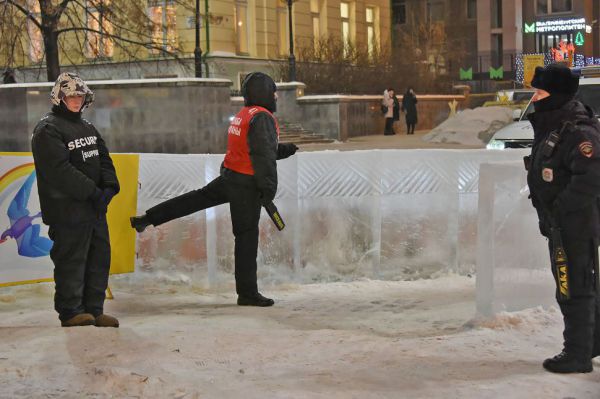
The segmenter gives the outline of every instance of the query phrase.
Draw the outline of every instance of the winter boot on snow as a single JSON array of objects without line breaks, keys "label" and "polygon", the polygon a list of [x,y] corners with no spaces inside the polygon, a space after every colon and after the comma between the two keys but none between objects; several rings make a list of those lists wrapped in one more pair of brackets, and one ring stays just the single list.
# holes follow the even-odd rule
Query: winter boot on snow
[{"label": "winter boot on snow", "polygon": [[593,371],[591,359],[584,360],[566,352],[564,350],[560,353],[552,358],[546,359],[543,363],[543,367],[550,372],[559,373],[587,373]]},{"label": "winter boot on snow", "polygon": [[238,296],[237,303],[240,306],[249,306],[268,307],[274,305],[274,300],[269,298],[265,297],[259,293],[255,295],[251,296],[241,296],[243,295]]},{"label": "winter boot on snow", "polygon": [[67,327],[86,326],[95,325],[95,320],[94,316],[88,313],[81,313],[65,321],[62,321],[61,324],[62,327]]},{"label": "winter boot on snow", "polygon": [[95,318],[95,326],[98,327],[110,327],[117,328],[119,327],[119,323],[118,319],[112,316],[104,314],[101,314]]},{"label": "winter boot on snow", "polygon": [[131,228],[132,227],[133,228],[139,233],[143,232],[151,223],[148,219],[147,215],[143,214],[145,215],[130,217]]}]

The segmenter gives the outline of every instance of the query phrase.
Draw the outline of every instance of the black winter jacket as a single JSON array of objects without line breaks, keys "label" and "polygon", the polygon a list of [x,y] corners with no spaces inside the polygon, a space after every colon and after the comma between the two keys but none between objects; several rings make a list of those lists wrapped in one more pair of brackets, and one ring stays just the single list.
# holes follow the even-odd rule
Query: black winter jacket
[{"label": "black winter jacket", "polygon": [[94,126],[89,122],[82,118],[80,113],[72,113],[62,107],[54,106],[52,111],[42,118],[35,128],[32,138],[32,149],[38,181],[38,189],[43,221],[47,224],[78,224],[93,221],[99,217],[90,198],[98,189],[111,188],[117,193],[120,189],[114,166],[104,141]]},{"label": "black winter jacket", "polygon": [[[537,211],[542,234],[550,238],[550,228],[553,223],[562,229],[563,234],[571,238],[579,238],[600,237],[600,124],[591,110],[576,100],[572,100],[556,110],[542,112],[538,111],[528,116],[534,128],[534,142],[530,159],[530,165],[528,173],[528,183],[533,204]],[[547,140],[552,132],[559,131],[567,121],[573,123],[564,129],[551,156],[545,156],[543,152]]]}]

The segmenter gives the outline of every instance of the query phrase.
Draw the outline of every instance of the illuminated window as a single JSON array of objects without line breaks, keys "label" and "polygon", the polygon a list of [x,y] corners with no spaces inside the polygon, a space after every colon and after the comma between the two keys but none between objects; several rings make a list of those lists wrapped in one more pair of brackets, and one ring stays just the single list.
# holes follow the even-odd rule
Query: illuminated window
[{"label": "illuminated window", "polygon": [[177,46],[176,6],[173,0],[148,0],[148,8],[149,18],[152,23],[152,42],[155,48],[150,49],[151,54],[160,54],[160,48],[166,51],[173,51]]},{"label": "illuminated window", "polygon": [[249,31],[248,8],[248,4],[244,1],[237,1],[235,7],[235,25],[237,40],[237,53],[243,55],[249,55]]},{"label": "illuminated window", "polygon": [[320,23],[320,13],[319,0],[310,0],[310,7],[312,23],[313,36],[313,40],[315,48],[318,46],[318,41],[321,36]]},{"label": "illuminated window", "polygon": [[280,56],[287,55],[289,52],[288,29],[288,13],[287,8],[281,7],[277,9],[277,17],[278,39],[278,51]]},{"label": "illuminated window", "polygon": [[[29,57],[32,62],[37,63],[42,61],[44,54],[43,39],[42,34],[39,28],[31,20],[27,20],[27,28],[29,40]],[[41,21],[40,13],[41,13],[39,1],[35,0],[28,0],[28,8],[35,18],[39,21]]]},{"label": "illuminated window", "polygon": [[341,19],[342,27],[341,25],[342,31],[342,40],[344,44],[344,54],[347,55],[348,47],[349,42],[350,44],[350,8],[349,3],[341,2],[340,7]]},{"label": "illuminated window", "polygon": [[94,31],[86,31],[86,56],[89,58],[108,57],[112,57],[114,52],[114,44],[110,36],[113,32],[113,27],[106,17],[106,14],[110,5],[110,0],[92,0],[87,2],[86,13],[86,27]]},{"label": "illuminated window", "polygon": [[375,11],[373,7],[366,7],[366,17],[367,37],[368,54],[372,57],[374,49],[376,45],[375,24]]}]

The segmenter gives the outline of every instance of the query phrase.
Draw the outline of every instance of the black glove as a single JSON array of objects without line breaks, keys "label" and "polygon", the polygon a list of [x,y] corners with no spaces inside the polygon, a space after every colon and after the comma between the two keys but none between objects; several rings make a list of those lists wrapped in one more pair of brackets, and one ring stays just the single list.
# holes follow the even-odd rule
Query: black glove
[{"label": "black glove", "polygon": [[90,198],[91,198],[95,209],[100,213],[105,214],[110,203],[112,199],[116,194],[115,190],[109,187],[102,190],[97,188]]},{"label": "black glove", "polygon": [[270,190],[261,190],[260,195],[260,201],[263,206],[265,206],[273,202],[276,193],[275,193],[270,192]]},{"label": "black glove", "polygon": [[291,143],[280,143],[279,145],[278,143],[277,155],[277,159],[284,159],[289,157],[295,154],[298,149],[298,148],[295,144]]}]

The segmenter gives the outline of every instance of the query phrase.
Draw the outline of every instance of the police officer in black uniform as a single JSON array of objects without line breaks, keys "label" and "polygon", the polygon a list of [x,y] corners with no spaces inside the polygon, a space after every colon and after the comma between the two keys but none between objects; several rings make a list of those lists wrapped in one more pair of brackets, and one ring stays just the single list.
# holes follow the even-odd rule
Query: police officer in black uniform
[{"label": "police officer in black uniform", "polygon": [[536,69],[532,85],[537,90],[533,98],[535,110],[529,117],[534,129],[534,141],[531,155],[525,159],[532,202],[538,214],[540,231],[549,241],[552,269],[557,286],[556,297],[564,319],[564,345],[561,353],[543,362],[545,370],[558,373],[589,372],[593,369],[591,359],[600,354],[600,287],[598,279],[598,250],[600,231],[600,125],[592,110],[574,98],[579,86],[579,77],[563,64],[553,64],[544,68],[540,67]]},{"label": "police officer in black uniform", "polygon": [[234,118],[228,130],[228,139],[227,152],[218,177],[203,188],[170,199],[147,210],[145,214],[131,218],[131,226],[141,233],[149,225],[157,226],[167,222],[220,204],[229,203],[235,244],[235,269],[236,291],[238,295],[237,304],[241,306],[272,306],[275,301],[260,294],[257,285],[257,258],[259,230],[259,219],[262,206],[269,206],[275,197],[278,183],[276,160],[286,158],[294,154],[298,148],[293,144],[278,144],[279,129],[277,121],[273,114],[276,110],[276,85],[268,75],[255,71],[247,76],[242,85],[242,93],[246,105]]},{"label": "police officer in black uniform", "polygon": [[93,94],[80,77],[73,73],[63,73],[58,78],[51,93],[53,105],[51,112],[42,118],[35,128],[32,138],[32,149],[38,181],[38,190],[43,220],[49,227],[49,236],[54,242],[50,254],[55,267],[54,276],[56,286],[55,308],[64,327],[95,325],[101,327],[119,327],[118,319],[103,313],[103,306],[108,283],[111,253],[106,215],[108,205],[120,188],[114,166],[104,141],[94,126],[81,117],[82,110],[93,102]]}]

